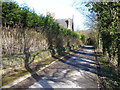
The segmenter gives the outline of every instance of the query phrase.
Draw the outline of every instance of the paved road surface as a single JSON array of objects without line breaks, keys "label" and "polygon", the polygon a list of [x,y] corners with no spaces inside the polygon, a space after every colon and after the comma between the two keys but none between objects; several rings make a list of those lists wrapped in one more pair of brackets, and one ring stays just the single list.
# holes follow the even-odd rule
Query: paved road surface
[{"label": "paved road surface", "polygon": [[76,53],[73,56],[66,61],[64,61],[60,60],[65,64],[59,65],[57,65],[53,71],[47,75],[46,75],[39,80],[39,81],[34,83],[33,85],[29,86],[29,88],[98,88],[96,72],[96,66],[95,61],[94,50],[92,46],[85,46],[82,50],[78,50],[78,51],[72,53]]}]

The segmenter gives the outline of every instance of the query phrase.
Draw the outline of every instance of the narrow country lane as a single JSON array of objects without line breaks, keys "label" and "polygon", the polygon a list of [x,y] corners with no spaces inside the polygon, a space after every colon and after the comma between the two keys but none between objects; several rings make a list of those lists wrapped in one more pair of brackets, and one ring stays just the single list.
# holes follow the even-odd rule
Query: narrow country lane
[{"label": "narrow country lane", "polygon": [[84,46],[82,50],[74,51],[74,55],[72,55],[72,57],[67,60],[64,60],[60,59],[60,60],[63,64],[58,65],[52,70],[53,71],[44,76],[37,82],[36,82],[28,87],[31,88],[98,88],[97,77],[97,72],[95,59],[94,50],[92,46]]}]

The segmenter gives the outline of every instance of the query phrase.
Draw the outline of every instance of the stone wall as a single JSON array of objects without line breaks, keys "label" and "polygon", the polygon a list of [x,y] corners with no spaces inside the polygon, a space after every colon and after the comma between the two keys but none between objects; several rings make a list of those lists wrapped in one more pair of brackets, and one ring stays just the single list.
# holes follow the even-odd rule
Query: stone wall
[{"label": "stone wall", "polygon": [[[72,46],[68,46],[70,47],[67,47],[63,48],[65,47],[59,48],[58,48],[51,50],[44,50],[37,52],[39,51],[33,52],[27,52],[27,56],[28,62],[27,63],[31,64],[36,62],[43,61],[47,58],[51,57],[53,55],[60,55],[64,53],[65,52],[69,52],[69,51],[80,47],[78,46],[73,46],[75,47]],[[8,71],[16,69],[23,68],[25,67],[26,54],[20,53],[21,54],[9,55],[3,55],[2,60],[2,68],[3,70],[2,69],[3,74],[7,73]]]},{"label": "stone wall", "polygon": [[[8,56],[3,56],[2,59],[2,68],[3,68],[2,72],[5,73],[11,69],[14,69],[12,68],[17,69],[18,67],[18,69],[25,66],[26,54],[14,54],[16,55]],[[28,54],[28,61],[29,59],[28,63],[32,64],[33,63],[44,60],[46,58],[51,57],[51,51],[49,50],[43,50],[45,51],[35,52],[28,52],[27,56]]]}]

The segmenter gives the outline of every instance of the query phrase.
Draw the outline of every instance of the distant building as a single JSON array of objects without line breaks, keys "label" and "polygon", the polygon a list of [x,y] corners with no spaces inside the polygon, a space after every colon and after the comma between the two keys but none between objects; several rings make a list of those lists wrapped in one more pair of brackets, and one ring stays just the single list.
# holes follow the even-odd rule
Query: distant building
[{"label": "distant building", "polygon": [[74,31],[74,24],[73,19],[67,18],[69,19],[56,19],[55,21],[59,23],[59,25],[67,29],[69,29],[73,31]]},{"label": "distant building", "polygon": [[73,19],[67,18],[69,19],[55,19],[55,15],[56,14],[47,12],[46,14],[48,15],[52,15],[51,16],[58,24],[59,22],[59,25],[67,29],[69,29],[73,31],[74,31],[74,24]]}]

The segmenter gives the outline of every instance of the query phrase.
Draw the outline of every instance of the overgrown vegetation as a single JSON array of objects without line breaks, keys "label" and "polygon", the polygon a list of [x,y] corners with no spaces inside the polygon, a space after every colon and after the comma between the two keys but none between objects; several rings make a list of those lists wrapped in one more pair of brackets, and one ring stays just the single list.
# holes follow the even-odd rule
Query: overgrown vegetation
[{"label": "overgrown vegetation", "polygon": [[81,35],[78,34],[70,30],[68,30],[60,26],[59,25],[57,22],[55,22],[51,16],[52,15],[47,15],[46,17],[42,15],[37,15],[34,10],[32,10],[28,7],[26,6],[20,7],[17,3],[13,2],[2,2],[2,18],[3,24],[2,22],[3,28],[3,40],[2,44],[3,48],[3,53],[5,54],[9,54],[21,52],[28,51],[44,50],[49,49],[60,48],[68,46],[78,46],[82,44],[81,40]]},{"label": "overgrown vegetation", "polygon": [[30,10],[30,8],[26,6],[22,7],[20,7],[17,3],[13,2],[2,2],[2,13],[3,27],[14,27],[29,28],[36,28],[38,29],[39,27],[39,30],[36,31],[40,31],[43,32],[47,30],[48,33],[51,32],[58,35],[63,36],[69,35],[69,36],[77,38],[80,38],[80,35],[76,33],[71,31],[72,30],[67,30],[64,28],[60,27],[58,23],[54,21],[50,15],[49,15],[45,17],[41,15],[40,16],[36,14],[34,10]]},{"label": "overgrown vegetation", "polygon": [[97,30],[93,29],[91,31],[90,29],[89,37],[87,41],[88,41],[88,44],[91,44],[96,48],[100,47],[99,46],[99,34]]},{"label": "overgrown vegetation", "polygon": [[[108,88],[109,87],[113,87],[111,86],[112,84],[114,88],[118,86],[115,86],[115,83],[117,82],[111,82],[109,81],[113,78],[108,76],[113,75],[114,78],[116,78],[118,77],[119,83],[120,81],[120,2],[91,2],[86,5],[88,8],[89,6],[89,10],[92,14],[93,13],[97,16],[96,21],[97,21],[96,24],[96,29],[97,27],[96,32],[98,33],[98,37],[96,37],[94,38],[98,40],[96,41],[97,40],[93,40],[98,44],[96,44],[100,49],[100,42],[101,40],[103,54],[105,55],[105,59],[103,63],[102,61],[104,69],[108,70],[102,73],[104,74],[108,74],[107,78],[109,77],[110,80],[105,81],[105,82]],[[115,77],[115,76],[112,72],[111,70],[110,72],[111,67],[113,68],[114,65],[117,69],[116,74],[118,75]],[[101,58],[100,60],[102,60]],[[109,58],[106,58],[107,57]],[[115,72],[115,69],[114,70]]]},{"label": "overgrown vegetation", "polygon": [[76,31],[77,33],[81,35],[81,39],[85,45],[86,44],[88,43],[87,40],[89,37],[89,35],[90,31],[88,30],[81,30],[79,31],[80,30]]},{"label": "overgrown vegetation", "polygon": [[115,89],[120,88],[119,84],[120,86],[120,82],[119,82],[117,74],[114,69],[115,69],[113,65],[112,67],[109,63],[109,61],[106,61],[106,57],[100,56],[102,57],[98,57],[99,62],[100,66],[100,69],[99,74],[103,76],[100,76],[102,88],[112,88],[110,89],[117,88]]}]

